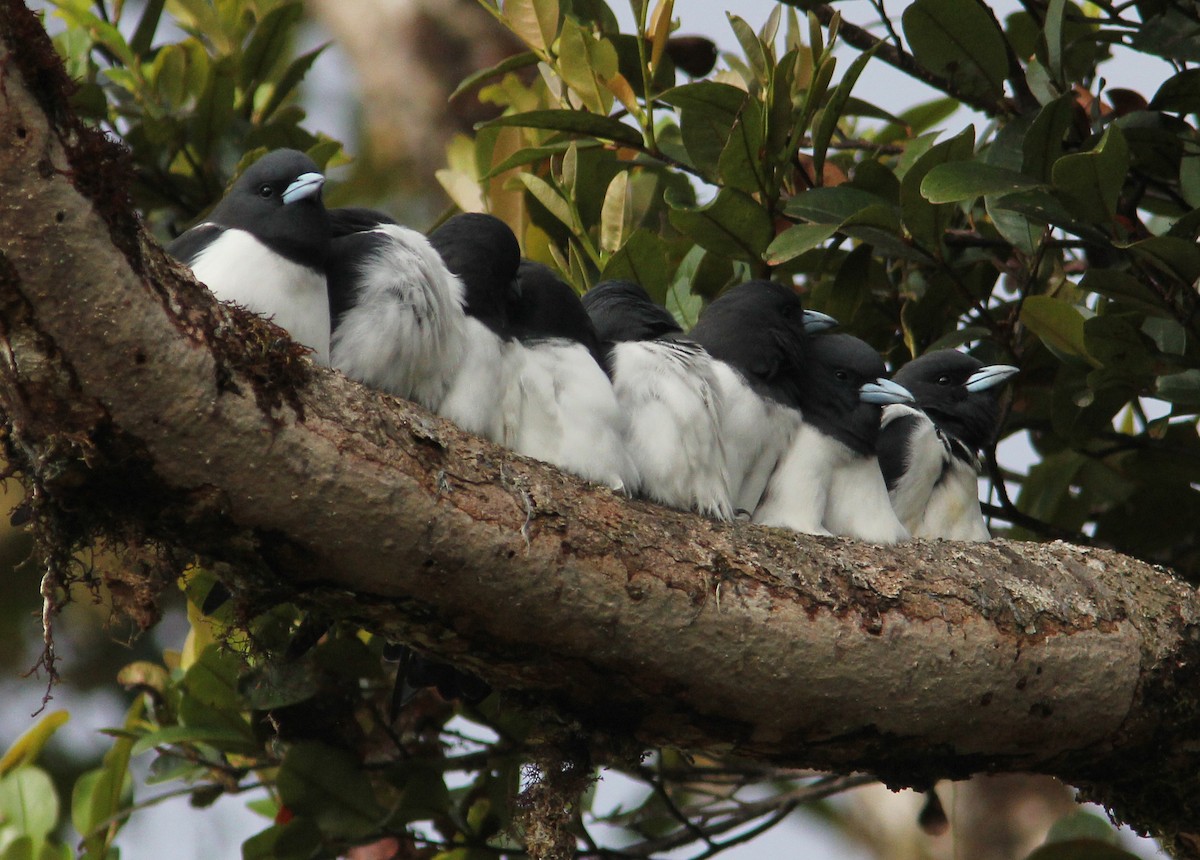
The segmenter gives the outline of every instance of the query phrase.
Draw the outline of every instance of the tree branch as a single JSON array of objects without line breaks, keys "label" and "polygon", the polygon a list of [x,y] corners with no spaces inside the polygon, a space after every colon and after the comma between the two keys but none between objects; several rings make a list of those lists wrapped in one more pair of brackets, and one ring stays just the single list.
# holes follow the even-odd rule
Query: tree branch
[{"label": "tree branch", "polygon": [[1081,784],[1132,823],[1167,834],[1196,827],[1200,604],[1192,587],[1162,570],[1116,553],[1059,544],[915,542],[889,547],[712,521],[621,498],[475,438],[417,408],[310,365],[273,327],[216,303],[144,233],[129,204],[122,151],[72,118],[63,73],[37,20],[17,0],[0,0],[0,400],[10,428],[7,446],[33,488],[43,544],[64,553],[83,540],[146,540],[214,562],[236,590],[316,605],[477,671],[494,685],[576,722],[594,741],[673,745],[734,753],[783,765],[876,773],[892,785],[917,785],[977,771],[1035,770]]}]

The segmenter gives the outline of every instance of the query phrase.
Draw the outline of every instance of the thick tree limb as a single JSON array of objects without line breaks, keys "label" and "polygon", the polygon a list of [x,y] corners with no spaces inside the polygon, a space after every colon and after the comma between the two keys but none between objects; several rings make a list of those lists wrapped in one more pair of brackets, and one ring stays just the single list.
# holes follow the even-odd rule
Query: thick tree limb
[{"label": "thick tree limb", "polygon": [[1055,544],[921,542],[885,547],[714,522],[623,499],[464,434],[412,405],[365,390],[335,373],[311,367],[265,326],[214,303],[139,227],[122,192],[120,152],[80,127],[63,103],[63,78],[35,21],[16,0],[4,0],[0,34],[0,404],[12,429],[9,443],[65,537],[141,535],[227,563],[243,587],[270,588],[401,637],[480,672],[492,683],[545,703],[583,727],[641,743],[724,750],[785,764],[877,772],[896,785],[979,771],[1035,770],[1085,785],[1128,821],[1167,834],[1196,829],[1200,603],[1193,588],[1160,569],[1114,553]]}]

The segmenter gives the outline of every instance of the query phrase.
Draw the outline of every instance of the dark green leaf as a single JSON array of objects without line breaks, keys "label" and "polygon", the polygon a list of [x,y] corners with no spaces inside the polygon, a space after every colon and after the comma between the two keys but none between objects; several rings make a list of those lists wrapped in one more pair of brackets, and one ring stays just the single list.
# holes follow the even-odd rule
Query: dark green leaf
[{"label": "dark green leaf", "polygon": [[1158,236],[1136,242],[1127,247],[1127,251],[1137,260],[1152,267],[1161,273],[1191,287],[1200,277],[1200,247],[1194,242],[1169,236]]},{"label": "dark green leaf", "polygon": [[303,4],[299,2],[286,2],[277,6],[264,16],[254,29],[253,34],[241,58],[239,81],[243,88],[250,89],[267,80],[271,71],[280,60],[288,46],[293,32],[303,15]]},{"label": "dark green leaf", "polygon": [[683,206],[676,196],[666,200],[671,207],[670,220],[673,225],[707,250],[747,262],[758,262],[775,234],[770,216],[752,197],[735,189],[725,188],[708,204],[694,208]]},{"label": "dark green leaf", "polygon": [[795,224],[775,237],[766,249],[765,260],[771,265],[780,265],[824,243],[838,231],[838,225],[826,223]]},{"label": "dark green leaf", "polygon": [[704,81],[673,88],[660,95],[661,100],[680,108],[680,128],[684,144],[692,163],[708,178],[715,181],[719,178],[721,154],[748,98],[747,92],[730,85]]},{"label": "dark green leaf", "polygon": [[199,154],[201,162],[207,159],[212,155],[234,120],[234,103],[236,92],[236,80],[232,60],[227,57],[213,64],[205,88],[188,123],[188,139]]},{"label": "dark green leaf", "polygon": [[1177,73],[1165,81],[1156,92],[1149,104],[1150,109],[1167,112],[1188,113],[1200,112],[1200,69],[1192,68]]},{"label": "dark green leaf", "polygon": [[292,746],[286,754],[277,776],[277,786],[283,803],[297,814],[314,818],[323,833],[350,838],[365,836],[377,828],[386,814],[376,799],[367,776],[357,760],[344,751],[314,741],[305,741]]},{"label": "dark green leaf", "polygon": [[904,175],[901,181],[901,202],[904,224],[915,241],[923,248],[931,252],[937,252],[953,214],[950,208],[954,204],[934,204],[924,198],[920,192],[921,183],[930,170],[940,164],[971,158],[974,147],[974,126],[968,126],[959,135],[935,145],[917,159]]},{"label": "dark green leaf", "polygon": [[543,146],[522,148],[489,170],[483,178],[490,178],[514,168],[537,162],[541,162],[554,156],[561,155],[572,145],[578,149],[588,149],[603,146],[599,141],[579,140],[568,140],[549,144]]},{"label": "dark green leaf", "polygon": [[1164,316],[1167,312],[1162,302],[1143,281],[1127,273],[1114,269],[1107,269],[1092,267],[1086,274],[1080,284],[1081,289],[1098,294],[1138,310]]},{"label": "dark green leaf", "polygon": [[980,4],[958,0],[917,0],[905,9],[902,18],[904,33],[918,61],[925,67],[948,78],[966,93],[1002,97],[1008,70],[1008,60],[1004,37],[987,9]]},{"label": "dark green leaf", "polygon": [[151,48],[166,0],[148,0],[143,10],[133,37],[130,41],[130,47],[133,53],[138,56],[144,56]]},{"label": "dark green leaf", "polygon": [[1027,860],[1138,860],[1138,855],[1125,851],[1112,844],[1092,839],[1077,839],[1069,841],[1059,842],[1042,846],[1029,855]]},{"label": "dark green leaf", "polygon": [[785,213],[789,216],[823,224],[839,224],[870,206],[881,205],[888,206],[887,201],[872,193],[847,185],[831,187],[819,187],[805,191],[790,198],[785,207]]},{"label": "dark green leaf", "polygon": [[723,184],[751,193],[764,191],[764,181],[762,177],[763,149],[762,108],[755,99],[746,99],[729,134],[728,141],[723,148],[718,160],[718,171]]},{"label": "dark green leaf", "polygon": [[1073,212],[1082,219],[1100,223],[1109,221],[1115,216],[1117,200],[1129,167],[1129,150],[1119,126],[1111,124],[1092,151],[1064,156],[1054,163],[1051,173],[1054,186],[1065,194]]},{"label": "dark green leaf", "polygon": [[1050,349],[1064,358],[1081,358],[1095,365],[1096,363],[1087,352],[1084,330],[1085,317],[1080,309],[1064,301],[1047,296],[1030,296],[1023,302],[1020,321],[1037,334]]},{"label": "dark green leaf", "polygon": [[714,254],[704,252],[696,266],[690,282],[691,294],[709,299],[715,298],[722,290],[730,284],[734,276],[734,269],[732,264],[727,258]]},{"label": "dark green leaf", "polygon": [[1063,154],[1063,141],[1075,118],[1078,107],[1073,93],[1058,98],[1043,107],[1034,119],[1023,141],[1024,166],[1022,172],[1042,181],[1050,181],[1053,165]]},{"label": "dark green leaf", "polygon": [[1018,172],[979,161],[958,161],[934,165],[921,182],[921,194],[932,203],[947,203],[971,200],[983,195],[1003,195],[1041,186],[1037,180]]},{"label": "dark green leaf", "polygon": [[657,234],[644,229],[638,229],[633,232],[618,251],[612,255],[600,276],[600,280],[627,279],[641,285],[657,303],[664,304],[669,280],[668,254],[665,242]]},{"label": "dark green leaf", "polygon": [[177,725],[167,726],[140,737],[132,747],[132,754],[137,755],[154,748],[176,745],[185,745],[206,744],[228,752],[250,753],[259,748],[241,731],[221,727],[201,726],[197,727]]},{"label": "dark green leaf", "polygon": [[463,80],[447,99],[452,102],[458,97],[476,88],[487,81],[521,69],[536,65],[539,61],[537,55],[531,51],[526,51],[507,57],[496,65],[474,72]]},{"label": "dark green leaf", "polygon": [[812,136],[813,175],[820,184],[829,142],[838,123],[855,84],[868,63],[880,46],[879,43],[856,57],[822,109]]},{"label": "dark green leaf", "polygon": [[767,57],[762,43],[753,29],[745,20],[736,15],[727,12],[727,17],[743,51],[756,80],[761,84],[765,84],[767,77]]},{"label": "dark green leaf", "polygon": [[260,113],[260,122],[264,122],[273,116],[278,109],[304,79],[313,64],[328,46],[326,43],[294,59],[275,83],[270,97]]},{"label": "dark green leaf", "polygon": [[543,129],[594,137],[634,146],[642,144],[642,137],[639,131],[615,119],[581,111],[563,110],[541,110],[505,115],[477,126],[479,128],[502,127],[507,126]]}]

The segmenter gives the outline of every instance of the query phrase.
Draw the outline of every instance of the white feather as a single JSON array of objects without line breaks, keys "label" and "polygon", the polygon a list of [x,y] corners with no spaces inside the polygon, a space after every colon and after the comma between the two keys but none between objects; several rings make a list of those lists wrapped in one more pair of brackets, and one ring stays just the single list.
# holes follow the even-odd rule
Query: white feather
[{"label": "white feather", "polygon": [[879,543],[894,543],[910,536],[893,511],[877,458],[861,454],[806,423],[796,435],[771,478],[762,502],[754,513],[752,521],[812,534],[836,534]]},{"label": "white feather", "polygon": [[732,518],[733,510],[721,421],[723,403],[712,359],[697,345],[667,341],[634,341],[617,343],[610,352],[614,372],[613,387],[626,421],[626,447],[639,473],[641,493],[662,504],[727,520]]},{"label": "white feather", "polygon": [[519,417],[506,436],[505,444],[516,452],[550,463],[584,478],[619,490],[632,491],[638,485],[638,475],[624,443],[625,420],[608,377],[581,343],[564,339],[548,339],[520,345],[520,363],[515,382],[519,403]]},{"label": "white feather", "polygon": [[973,465],[954,456],[949,445],[931,420],[923,411],[901,404],[894,404],[884,408],[881,426],[886,429],[890,423],[902,417],[914,417],[917,422],[908,442],[905,470],[890,492],[891,503],[898,516],[914,537],[938,538],[973,541],[988,541],[991,537],[979,506],[977,473]]},{"label": "white feather", "polygon": [[467,325],[464,311],[465,289],[422,234],[398,225],[382,225],[373,232],[390,240],[358,264],[359,276],[353,306],[342,315],[331,342],[332,366],[374,388],[381,389],[437,410],[448,393],[467,349]]},{"label": "white feather", "polygon": [[501,338],[475,318],[467,316],[464,321],[464,349],[457,370],[441,403],[436,410],[438,414],[451,420],[463,429],[499,444],[505,444],[519,418],[519,404],[513,382],[520,370],[520,345]]},{"label": "white feather", "polygon": [[197,279],[207,285],[217,298],[241,305],[254,312],[270,318],[296,341],[314,350],[316,361],[328,366],[330,357],[330,325],[329,302],[325,276],[314,269],[289,261],[272,251],[250,233],[240,229],[226,229],[192,259],[191,267]]},{"label": "white feather", "polygon": [[788,448],[801,424],[800,410],[789,408],[754,391],[737,371],[724,362],[713,360],[713,366],[722,405],[721,421],[731,495],[736,510],[752,512],[757,508],[773,472]]}]

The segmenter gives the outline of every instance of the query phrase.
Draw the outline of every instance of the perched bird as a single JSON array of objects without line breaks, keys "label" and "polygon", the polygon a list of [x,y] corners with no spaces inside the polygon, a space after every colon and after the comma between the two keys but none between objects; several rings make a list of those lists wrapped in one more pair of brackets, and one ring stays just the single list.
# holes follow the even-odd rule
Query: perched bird
[{"label": "perched bird", "polygon": [[804,422],[772,476],[762,501],[753,514],[752,521],[814,534],[836,534],[887,544],[908,538],[908,533],[891,507],[876,452],[882,405],[913,401],[912,395],[903,387],[885,378],[886,369],[883,360],[870,345],[848,334],[829,334],[809,339],[797,394]]},{"label": "perched bird", "polygon": [[312,160],[297,150],[279,149],[264,155],[242,174],[203,222],[189,229],[168,245],[166,251],[193,269],[193,274],[221,300],[233,302],[271,318],[298,342],[313,349],[320,364],[329,364],[330,317],[324,265],[331,238],[329,217],[320,194],[325,178]]},{"label": "perched bird", "polygon": [[429,235],[429,240],[449,271],[459,278],[465,290],[465,348],[458,369],[437,411],[468,431],[503,445],[519,418],[519,403],[509,382],[517,376],[521,358],[519,346],[514,340],[508,316],[519,295],[517,276],[520,260],[520,249],[515,236],[505,223],[494,216],[477,213],[455,215]]},{"label": "perched bird", "polygon": [[688,335],[711,355],[722,404],[721,424],[734,511],[754,512],[780,458],[787,450],[801,424],[800,386],[807,335],[836,323],[828,316],[804,311],[799,297],[792,288],[769,281],[753,280],[730,288],[708,306]]},{"label": "perched bird", "polygon": [[518,271],[518,293],[508,310],[510,330],[520,344],[518,372],[513,382],[520,412],[504,443],[517,452],[548,462],[589,480],[632,493],[638,483],[638,473],[625,443],[625,416],[619,407],[593,325],[574,290],[545,265],[523,260]]},{"label": "perched bird", "polygon": [[583,303],[602,343],[607,347],[617,400],[626,419],[626,446],[639,473],[641,494],[664,505],[727,520],[732,518],[733,510],[721,423],[722,402],[713,359],[699,344],[685,337],[673,316],[662,306],[654,303],[641,286],[629,281],[618,280],[599,283],[583,296]]},{"label": "perched bird", "polygon": [[335,209],[330,212],[334,235],[328,256],[327,271],[332,323],[331,366],[370,386],[409,399],[437,412],[458,374],[467,346],[466,292],[461,281],[450,271],[424,235],[393,222],[388,216],[363,209]]},{"label": "perched bird", "polygon": [[914,536],[981,541],[991,539],[980,509],[978,494],[978,452],[994,435],[998,414],[999,386],[1019,371],[1010,365],[987,365],[965,353],[948,349],[932,352],[908,362],[893,377],[913,393],[916,403],[890,405],[883,411],[879,450],[880,462],[895,512]]}]

